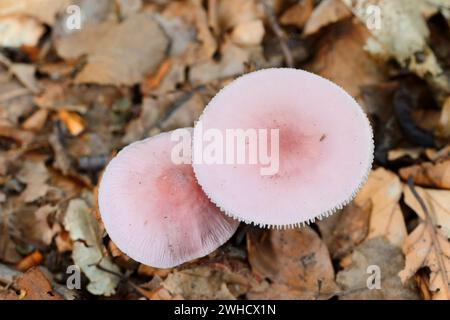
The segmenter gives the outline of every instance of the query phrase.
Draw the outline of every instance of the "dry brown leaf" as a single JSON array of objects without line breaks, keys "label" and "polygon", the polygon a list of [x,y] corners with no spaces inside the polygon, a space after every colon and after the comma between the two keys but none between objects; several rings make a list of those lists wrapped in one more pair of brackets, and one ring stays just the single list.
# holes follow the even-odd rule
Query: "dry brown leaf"
[{"label": "dry brown leaf", "polygon": [[[201,62],[210,59],[217,49],[218,44],[211,32],[208,22],[208,17],[200,0],[179,1],[171,1],[164,11],[161,19],[158,19],[166,32],[172,40],[170,56],[176,56],[185,53],[184,59],[186,63]],[[197,41],[195,44],[195,37]],[[189,48],[187,52],[184,51]]]},{"label": "dry brown leaf", "polygon": [[84,54],[88,54],[87,64],[76,77],[76,83],[91,83],[121,85],[132,85],[141,81],[145,74],[154,72],[164,57],[168,42],[164,33],[152,15],[148,13],[139,13],[121,23],[110,21],[97,25],[91,25],[84,28],[80,31],[59,39],[56,43],[58,54],[66,59],[77,58]]},{"label": "dry brown leaf", "polygon": [[285,230],[265,230],[261,232],[248,233],[247,244],[248,258],[253,271],[257,275],[263,278],[269,278],[272,284],[265,290],[261,292],[252,292],[247,295],[252,299],[327,299],[334,295],[337,289],[334,279],[334,271],[327,248],[315,232],[308,227],[299,229]]},{"label": "dry brown leaf", "polygon": [[[429,80],[433,86],[446,92],[450,92],[450,83],[443,73],[442,69],[438,62],[436,57],[431,49],[427,46],[427,40],[429,32],[422,10],[421,0],[398,0],[394,1],[386,0],[342,0],[363,23],[369,26],[368,22],[373,19],[371,11],[366,9],[371,5],[375,5],[380,10],[381,26],[372,26],[367,29],[372,33],[373,37],[369,39],[366,45],[366,49],[373,54],[387,59],[394,58],[403,66],[407,67],[419,76]],[[416,54],[420,52],[420,57]]]},{"label": "dry brown leaf", "polygon": [[[429,189],[418,187],[414,187],[424,202],[431,216],[433,223],[439,230],[442,234],[448,238],[450,238],[450,191],[445,190]],[[404,192],[404,200],[407,205],[415,211],[422,220],[426,220],[426,216],[421,207],[418,201],[409,188],[405,185]]]},{"label": "dry brown leaf", "polygon": [[265,32],[264,26],[262,20],[252,20],[254,21],[245,22],[241,23],[234,27],[231,36],[231,40],[236,44],[244,47],[248,47],[260,45],[263,39]]},{"label": "dry brown leaf", "polygon": [[245,64],[249,61],[250,55],[249,51],[234,44],[227,37],[221,49],[222,56],[220,61],[218,62],[211,60],[194,64],[191,68],[189,74],[189,80],[194,86],[207,84],[215,80],[233,77],[244,73],[245,69]]},{"label": "dry brown leaf", "polygon": [[303,28],[310,17],[313,10],[314,4],[314,0],[303,0],[288,8],[282,15],[280,18],[280,24],[282,25],[291,26],[289,25],[295,26],[300,29]]},{"label": "dry brown leaf", "polygon": [[47,120],[48,114],[48,110],[44,109],[39,109],[26,119],[22,124],[22,128],[26,130],[37,131],[39,131],[43,129]]},{"label": "dry brown leaf", "polygon": [[337,24],[328,30],[318,42],[318,50],[314,56],[313,60],[308,64],[308,69],[338,84],[350,94],[359,100],[362,86],[380,82],[384,80],[385,76],[379,65],[364,51],[363,46],[369,34],[364,26],[360,23],[348,19]]},{"label": "dry brown leaf", "polygon": [[368,234],[369,228],[370,214],[372,210],[372,202],[368,201],[364,203],[364,207],[360,207],[356,202],[352,202],[341,211],[325,219],[318,221],[317,222],[322,238],[326,244],[329,251],[333,258],[340,258],[348,254],[353,248],[364,240]]},{"label": "dry brown leaf", "polygon": [[403,215],[399,203],[402,193],[402,184],[398,176],[391,172],[383,168],[379,168],[371,172],[367,182],[357,195],[354,201],[358,206],[363,207],[368,202],[372,202],[372,208],[370,218],[370,222],[369,233],[367,237],[369,239],[381,236],[386,238],[392,244],[398,247],[402,245],[407,233]]},{"label": "dry brown leaf", "polygon": [[314,9],[305,26],[303,33],[305,35],[310,35],[315,33],[324,27],[330,24],[334,23],[343,19],[351,16],[351,11],[343,4],[341,0],[325,0],[320,2],[318,6]]},{"label": "dry brown leaf", "polygon": [[[73,242],[73,246],[72,257],[74,261],[86,275],[90,281],[87,287],[88,291],[93,294],[109,296],[115,293],[115,288],[119,282],[119,278],[120,270],[108,257],[104,256],[100,239],[99,227],[97,222],[91,213],[91,211],[84,200],[78,198],[70,201],[66,213],[64,221],[65,229],[69,231],[70,237]],[[110,272],[101,270],[98,266],[110,271]]]},{"label": "dry brown leaf", "polygon": [[239,261],[234,261],[231,263],[214,263],[177,271],[168,275],[166,279],[162,284],[163,288],[169,292],[173,296],[179,296],[185,299],[214,299],[233,300],[247,292],[250,288],[257,287],[258,283],[252,276],[247,266],[243,263]]},{"label": "dry brown leaf", "polygon": [[414,178],[414,183],[421,186],[428,187],[446,189],[450,189],[450,160],[445,160],[436,163],[430,162],[423,162],[423,163],[402,168],[399,170],[399,174],[402,179],[406,181],[410,175]]},{"label": "dry brown leaf", "polygon": [[47,169],[45,165],[42,161],[34,161],[28,160],[24,162],[24,163],[20,171],[17,176],[19,180],[27,185],[21,196],[26,203],[32,202],[46,195],[49,189],[47,182],[49,178],[49,174]]},{"label": "dry brown leaf", "polygon": [[[366,241],[355,249],[351,256],[351,264],[338,273],[336,279],[339,285],[341,285],[343,290],[338,299],[345,300],[405,300],[418,299],[419,297],[416,290],[411,282],[407,282],[403,286],[398,273],[404,266],[404,258],[399,247],[394,246],[381,237],[377,237]],[[368,272],[368,266],[375,266],[379,267],[380,275],[380,289],[369,289],[367,283],[373,271]]]},{"label": "dry brown leaf", "polygon": [[450,97],[445,100],[445,101],[442,108],[438,126],[437,131],[436,129],[438,135],[442,137],[450,137]]},{"label": "dry brown leaf", "polygon": [[20,291],[19,299],[30,300],[62,300],[62,298],[59,294],[54,291],[50,282],[44,274],[44,273],[37,268],[32,268],[25,273],[16,278],[14,282],[14,286]]},{"label": "dry brown leaf", "polygon": [[417,160],[423,152],[423,148],[418,147],[420,148],[399,148],[388,151],[388,161],[394,161],[403,157],[407,156],[411,158],[412,159]]},{"label": "dry brown leaf", "polygon": [[25,87],[33,93],[36,94],[41,91],[41,87],[38,81],[35,76],[36,68],[34,65],[18,63],[15,63],[10,66],[10,70]]},{"label": "dry brown leaf", "polygon": [[218,0],[218,20],[222,31],[226,31],[231,29],[239,24],[247,22],[252,21],[258,18],[258,12],[255,0],[249,0],[245,1],[237,0]]},{"label": "dry brown leaf", "polygon": [[433,299],[438,300],[450,300],[450,290],[448,280],[450,277],[450,244],[447,239],[438,233],[436,233],[436,237],[437,241],[435,242],[432,235],[435,231],[431,225],[423,221],[408,237],[403,246],[403,251],[406,256],[406,261],[404,269],[398,273],[404,283],[413,276],[421,267],[428,267],[430,271],[429,289],[432,294]]}]

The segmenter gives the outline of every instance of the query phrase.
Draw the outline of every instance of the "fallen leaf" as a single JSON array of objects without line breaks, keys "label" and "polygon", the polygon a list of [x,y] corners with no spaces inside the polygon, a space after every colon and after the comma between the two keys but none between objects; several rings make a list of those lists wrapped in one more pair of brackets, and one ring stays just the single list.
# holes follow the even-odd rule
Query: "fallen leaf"
[{"label": "fallen leaf", "polygon": [[4,17],[0,17],[0,47],[12,47],[19,48],[24,45],[35,47],[40,39],[45,31],[45,27],[33,18],[22,16],[8,16]]},{"label": "fallen leaf", "polygon": [[39,109],[26,119],[22,124],[22,128],[26,130],[37,131],[39,131],[43,129],[47,120],[48,114],[48,110],[44,109]]},{"label": "fallen leaf", "polygon": [[443,105],[440,116],[439,123],[437,130],[437,133],[442,137],[450,137],[450,97],[448,98],[447,98]]},{"label": "fallen leaf", "polygon": [[240,24],[243,23],[255,20],[258,16],[258,14],[255,0],[249,0],[245,1],[237,0],[218,0],[218,17],[219,25],[223,31],[227,31]]},{"label": "fallen leaf", "polygon": [[444,160],[436,163],[430,162],[425,162],[407,167],[402,168],[398,171],[400,176],[405,182],[410,175],[414,178],[414,183],[421,186],[428,187],[446,189],[450,189],[450,160]]},{"label": "fallen leaf", "polygon": [[14,286],[20,291],[19,299],[30,300],[62,300],[62,298],[59,294],[54,291],[50,282],[44,274],[44,273],[37,268],[32,268],[25,273],[17,277],[14,282]]},{"label": "fallen leaf", "polygon": [[[364,242],[355,249],[351,256],[351,264],[343,270],[339,271],[336,278],[337,283],[341,286],[343,290],[339,296],[340,300],[410,300],[419,298],[417,291],[412,282],[408,282],[403,285],[397,273],[404,267],[404,258],[402,254],[401,249],[391,244],[382,237],[377,237]],[[376,276],[373,270],[378,270],[380,278],[380,289],[369,289],[368,284],[374,285],[370,278]],[[370,269],[368,268],[375,265],[376,269]]]},{"label": "fallen leaf", "polygon": [[46,195],[49,189],[47,182],[49,178],[49,174],[47,169],[45,165],[42,161],[37,161],[26,160],[23,165],[17,176],[19,180],[27,185],[21,196],[26,203],[32,202]]},{"label": "fallen leaf", "polygon": [[369,34],[362,24],[349,19],[346,19],[327,30],[317,43],[318,49],[311,62],[307,65],[307,69],[324,77],[338,84],[361,103],[363,103],[361,96],[361,87],[367,85],[377,83],[384,80],[385,76],[383,70],[373,58],[368,53],[364,51],[363,46]]},{"label": "fallen leaf", "polygon": [[322,238],[326,244],[329,251],[333,258],[340,258],[348,254],[351,250],[365,239],[368,233],[369,229],[370,214],[372,210],[372,202],[368,201],[364,203],[364,207],[360,207],[356,202],[352,202],[341,211],[332,215],[327,218],[316,222],[320,230]]},{"label": "fallen leaf", "polygon": [[167,38],[151,14],[141,13],[130,17],[120,24],[110,20],[99,25],[91,25],[84,28],[80,31],[59,39],[56,44],[58,54],[65,59],[77,58],[84,54],[88,54],[87,64],[75,78],[76,83],[91,83],[121,85],[132,85],[141,81],[145,74],[154,72],[164,57],[168,42]]},{"label": "fallen leaf", "polygon": [[391,172],[381,167],[371,172],[367,182],[359,192],[354,200],[355,204],[361,207],[365,206],[367,202],[372,202],[372,209],[370,215],[370,222],[369,233],[366,239],[369,239],[381,236],[386,238],[390,243],[400,248],[406,237],[407,233],[403,215],[399,203],[402,193],[402,184],[398,176]]},{"label": "fallen leaf", "polygon": [[[450,191],[444,190],[430,189],[418,187],[416,185],[415,189],[424,202],[431,216],[432,221],[436,228],[438,228],[441,233],[448,238],[450,238]],[[413,209],[422,220],[426,220],[426,216],[418,201],[409,188],[405,185],[404,192],[404,202],[412,209]]]},{"label": "fallen leaf", "polygon": [[252,292],[247,295],[251,299],[327,299],[334,295],[337,289],[334,279],[334,271],[327,248],[315,232],[307,226],[301,229],[283,230],[265,230],[261,232],[247,233],[247,249],[249,262],[254,273],[263,278],[271,279],[271,284],[264,292]]},{"label": "fallen leaf", "polygon": [[[65,229],[69,231],[70,237],[73,242],[73,246],[72,257],[74,261],[86,275],[90,281],[87,287],[88,291],[95,295],[102,295],[109,296],[115,293],[115,289],[120,279],[116,274],[120,274],[120,270],[108,257],[104,256],[100,239],[99,228],[97,222],[91,213],[91,211],[84,200],[78,198],[70,201],[66,213],[64,221]],[[110,271],[110,272],[102,270],[97,266]]]},{"label": "fallen leaf", "polygon": [[252,277],[248,268],[243,262],[235,261],[232,263],[213,263],[173,272],[169,274],[162,284],[163,288],[169,292],[173,296],[179,296],[185,299],[210,299],[233,300],[240,296],[245,294],[250,288],[258,286],[258,282]]},{"label": "fallen leaf", "polygon": [[[403,148],[393,149],[388,152],[388,161],[394,161],[403,157],[409,157],[412,159],[417,160],[423,152],[423,148],[418,147],[420,148]],[[400,172],[400,176],[404,177],[402,175]],[[402,168],[400,171],[401,172]]]},{"label": "fallen leaf", "polygon": [[[394,58],[403,66],[407,67],[421,77],[428,79],[433,86],[450,93],[450,84],[444,75],[441,67],[438,62],[436,57],[431,49],[427,46],[427,39],[429,35],[429,31],[425,19],[422,14],[421,0],[399,0],[395,1],[383,0],[342,0],[362,22],[367,25],[369,30],[373,36],[368,41],[365,47],[372,54],[387,59]],[[375,5],[380,11],[380,26],[368,24],[373,19],[371,11],[366,9],[371,5]]]},{"label": "fallen leaf", "polygon": [[306,24],[303,32],[304,36],[313,34],[317,32],[322,28],[328,25],[349,17],[351,16],[351,11],[343,4],[341,0],[325,0],[321,1],[317,7],[315,7]]},{"label": "fallen leaf", "polygon": [[264,26],[262,20],[252,20],[254,21],[245,22],[241,23],[234,27],[231,36],[231,40],[236,44],[244,47],[248,47],[260,45],[263,39],[265,32]]},{"label": "fallen leaf", "polygon": [[10,66],[10,70],[25,87],[35,94],[39,93],[41,91],[41,87],[38,81],[35,76],[36,71],[36,67],[34,65],[18,63],[15,63]]},{"label": "fallen leaf", "polygon": [[406,256],[406,260],[404,269],[398,273],[403,282],[408,281],[421,267],[428,267],[430,271],[429,289],[432,294],[433,299],[438,300],[450,300],[450,290],[448,280],[450,277],[450,244],[447,239],[438,233],[436,233],[437,242],[433,241],[432,233],[436,231],[429,224],[421,222],[408,237],[403,246],[403,251]]},{"label": "fallen leaf", "polygon": [[249,60],[250,56],[250,52],[234,44],[230,40],[226,40],[221,49],[222,55],[222,59],[218,62],[211,60],[204,62],[194,64],[190,69],[189,76],[189,81],[194,85],[201,85],[220,79],[236,76],[245,72],[245,65]]},{"label": "fallen leaf", "polygon": [[280,18],[280,24],[287,26],[294,26],[300,29],[303,28],[310,17],[313,10],[314,4],[314,0],[303,0],[288,8],[282,15]]}]

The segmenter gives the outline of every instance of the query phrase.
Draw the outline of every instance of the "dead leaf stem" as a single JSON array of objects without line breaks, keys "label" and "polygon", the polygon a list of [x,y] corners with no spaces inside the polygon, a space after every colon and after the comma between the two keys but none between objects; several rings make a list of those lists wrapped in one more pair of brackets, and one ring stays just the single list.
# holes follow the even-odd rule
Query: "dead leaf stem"
[{"label": "dead leaf stem", "polygon": [[443,254],[442,249],[440,245],[436,229],[435,229],[431,215],[424,201],[415,188],[414,184],[414,180],[411,174],[408,178],[407,183],[412,193],[418,202],[421,208],[425,215],[425,222],[430,233],[432,241],[433,246],[436,251],[437,261],[442,274],[442,277],[445,284],[444,288],[446,296],[450,296],[450,294],[448,286],[449,282],[446,271],[444,262],[442,258]]}]

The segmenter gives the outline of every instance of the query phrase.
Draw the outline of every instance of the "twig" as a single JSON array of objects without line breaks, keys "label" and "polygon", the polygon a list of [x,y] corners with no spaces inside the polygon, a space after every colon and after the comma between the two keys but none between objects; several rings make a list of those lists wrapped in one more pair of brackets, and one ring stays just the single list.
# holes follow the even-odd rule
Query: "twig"
[{"label": "twig", "polygon": [[273,31],[278,39],[280,43],[281,48],[285,58],[286,64],[289,68],[294,66],[293,57],[288,45],[286,36],[284,32],[278,23],[274,10],[272,6],[268,4],[266,0],[259,0],[263,6],[267,15],[270,25]]},{"label": "twig", "polygon": [[433,246],[436,251],[436,257],[438,264],[439,268],[441,271],[443,279],[445,286],[446,296],[450,296],[450,293],[448,287],[449,282],[444,262],[442,258],[443,254],[439,241],[438,237],[437,232],[434,227],[432,218],[430,213],[422,198],[419,194],[415,188],[414,184],[414,180],[411,174],[408,178],[407,183],[409,188],[416,199],[425,215],[425,222],[428,228],[431,236]]}]

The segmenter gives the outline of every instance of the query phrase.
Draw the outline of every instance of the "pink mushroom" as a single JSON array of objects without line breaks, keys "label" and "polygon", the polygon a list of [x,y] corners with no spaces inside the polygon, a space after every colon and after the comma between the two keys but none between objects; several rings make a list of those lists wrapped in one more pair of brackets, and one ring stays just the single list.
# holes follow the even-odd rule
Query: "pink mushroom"
[{"label": "pink mushroom", "polygon": [[186,261],[209,254],[229,239],[235,231],[240,222],[222,214],[218,208],[210,202],[196,182],[191,164],[176,164],[172,161],[171,153],[176,143],[171,140],[171,133],[164,133],[133,143],[123,149],[108,165],[103,175],[99,189],[99,207],[102,219],[109,236],[122,251],[135,260],[154,267],[165,268],[176,266]]},{"label": "pink mushroom", "polygon": [[[193,142],[194,158],[193,166],[198,182],[211,200],[230,216],[245,222],[268,227],[294,227],[331,214],[350,202],[367,178],[373,159],[373,134],[367,117],[355,100],[336,84],[306,71],[280,68],[262,70],[242,76],[221,90],[207,106],[196,125]],[[227,144],[227,133],[240,128],[246,138],[252,137],[251,131],[263,132],[266,128],[268,138],[265,145],[258,145],[258,153],[261,147],[278,154],[278,168],[271,174],[262,174],[262,168],[268,168],[260,162],[252,163],[206,162],[203,158],[212,141],[211,136],[222,136]],[[255,150],[250,145],[249,140],[245,140],[245,154],[247,161]],[[269,138],[278,128],[278,137]],[[222,151],[226,159],[227,153],[225,143]],[[216,133],[205,138],[207,131]],[[278,140],[278,149],[271,143]],[[258,135],[260,142],[265,140]]]}]

